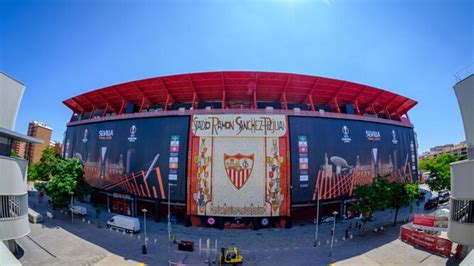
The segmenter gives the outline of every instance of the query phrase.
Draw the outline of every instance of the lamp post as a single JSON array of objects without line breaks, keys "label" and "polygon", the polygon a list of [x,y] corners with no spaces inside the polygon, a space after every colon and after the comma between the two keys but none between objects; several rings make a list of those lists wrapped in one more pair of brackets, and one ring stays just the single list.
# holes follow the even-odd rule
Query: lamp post
[{"label": "lamp post", "polygon": [[73,223],[73,197],[74,193],[75,192],[71,191],[69,193],[71,196],[70,210],[71,214],[71,223]]},{"label": "lamp post", "polygon": [[142,248],[142,252],[143,254],[147,254],[147,239],[146,222],[146,217],[147,209],[145,208],[143,208],[142,211],[144,215],[144,244]]},{"label": "lamp post", "polygon": [[320,195],[320,191],[318,186],[317,191],[317,208],[316,212],[317,211],[316,217],[315,234],[314,247],[318,246],[317,245],[319,233],[319,216],[320,208],[319,210]]},{"label": "lamp post", "polygon": [[334,217],[333,227],[332,230],[332,234],[330,250],[329,256],[331,259],[331,263],[332,261],[332,253],[333,245],[335,234],[336,218],[336,217],[338,213],[339,212],[335,211],[332,213]]}]

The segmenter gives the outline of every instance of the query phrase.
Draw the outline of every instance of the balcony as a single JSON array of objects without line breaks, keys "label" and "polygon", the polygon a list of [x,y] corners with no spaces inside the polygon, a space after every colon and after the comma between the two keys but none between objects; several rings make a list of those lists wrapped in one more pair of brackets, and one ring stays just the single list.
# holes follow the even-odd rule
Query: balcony
[{"label": "balcony", "polygon": [[30,231],[28,220],[28,201],[26,181],[27,181],[27,161],[19,158],[0,156],[0,236],[0,240],[8,240],[26,236]]}]

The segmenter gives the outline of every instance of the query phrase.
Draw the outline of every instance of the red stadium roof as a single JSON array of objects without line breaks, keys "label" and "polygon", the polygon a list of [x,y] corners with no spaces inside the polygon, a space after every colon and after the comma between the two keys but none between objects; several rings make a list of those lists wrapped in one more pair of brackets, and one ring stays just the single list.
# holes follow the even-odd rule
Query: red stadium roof
[{"label": "red stadium roof", "polygon": [[184,74],[152,78],[119,84],[88,92],[65,100],[64,104],[76,113],[81,114],[105,109],[106,111],[122,114],[127,103],[136,103],[140,110],[159,103],[166,111],[171,104],[189,103],[194,109],[199,102],[220,102],[223,107],[227,109],[237,108],[256,109],[258,102],[274,102],[281,103],[283,109],[288,109],[288,104],[306,104],[310,110],[315,110],[318,105],[329,106],[335,112],[341,112],[340,107],[345,104],[352,104],[357,114],[362,115],[367,113],[378,114],[384,114],[389,118],[399,118],[416,105],[416,101],[391,92],[373,87],[352,82],[322,77],[287,73],[234,71],[226,71],[222,72],[211,72]]}]

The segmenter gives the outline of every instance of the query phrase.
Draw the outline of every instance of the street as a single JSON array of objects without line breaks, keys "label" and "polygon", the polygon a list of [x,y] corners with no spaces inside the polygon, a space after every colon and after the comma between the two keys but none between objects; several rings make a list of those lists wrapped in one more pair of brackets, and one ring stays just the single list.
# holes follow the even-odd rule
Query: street
[{"label": "street", "polygon": [[[328,265],[332,260],[338,265],[422,264],[420,265],[446,264],[447,258],[434,255],[404,243],[398,239],[400,222],[395,228],[391,225],[394,213],[389,210],[375,213],[374,220],[366,225],[364,232],[355,231],[355,221],[337,222],[332,258],[329,257],[332,222],[320,225],[318,247],[313,247],[315,225],[308,223],[295,223],[291,229],[261,229],[257,231],[233,229],[219,230],[211,228],[201,228],[185,227],[181,224],[172,224],[172,234],[176,236],[177,241],[186,240],[195,242],[195,249],[193,253],[177,251],[177,245],[168,246],[167,237],[167,226],[165,222],[156,223],[147,219],[148,254],[142,255],[141,248],[144,242],[144,230],[137,234],[130,234],[105,228],[105,222],[111,215],[104,209],[101,218],[102,228],[98,228],[94,210],[90,204],[79,204],[88,208],[88,215],[84,217],[75,216],[72,224],[70,214],[56,210],[53,220],[46,217],[47,205],[37,203],[37,198],[32,196],[29,204],[44,216],[45,220],[42,224],[31,224],[31,233],[18,241],[20,245],[25,251],[24,256],[19,260],[26,265],[77,265],[127,265],[136,265],[141,262],[152,265],[167,265],[169,261],[186,264],[203,264],[208,255],[206,251],[199,252],[199,238],[204,250],[208,237],[211,248],[209,256],[211,261],[215,260],[215,244],[217,239],[217,248],[235,246],[240,248],[244,256],[246,265],[318,265]],[[407,220],[410,216],[409,208],[402,208],[399,214],[399,221]],[[345,240],[345,232],[350,222],[352,230],[348,231],[349,238]],[[421,205],[419,211],[424,212]],[[413,211],[418,211],[416,205]],[[140,221],[143,226],[143,221],[140,216]]]}]

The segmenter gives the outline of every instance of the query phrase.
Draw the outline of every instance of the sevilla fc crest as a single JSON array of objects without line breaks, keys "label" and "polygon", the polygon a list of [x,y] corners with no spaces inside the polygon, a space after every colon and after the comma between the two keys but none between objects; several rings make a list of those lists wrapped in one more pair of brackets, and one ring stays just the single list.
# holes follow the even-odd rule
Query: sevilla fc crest
[{"label": "sevilla fc crest", "polygon": [[227,175],[234,186],[238,189],[242,188],[245,184],[251,175],[254,163],[254,154],[250,155],[243,155],[239,153],[238,154],[232,155],[224,154],[224,163]]}]

